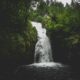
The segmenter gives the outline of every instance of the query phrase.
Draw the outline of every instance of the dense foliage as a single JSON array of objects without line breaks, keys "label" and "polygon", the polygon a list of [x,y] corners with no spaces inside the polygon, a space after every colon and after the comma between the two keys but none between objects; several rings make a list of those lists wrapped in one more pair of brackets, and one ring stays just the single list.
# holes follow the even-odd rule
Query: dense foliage
[{"label": "dense foliage", "polygon": [[64,7],[62,3],[56,2],[57,3],[52,2],[51,4],[46,3],[42,0],[38,0],[39,3],[36,10],[33,10],[32,6],[31,8],[31,4],[32,0],[2,0],[0,3],[0,54],[1,58],[3,56],[11,57],[15,58],[14,57],[18,59],[22,57],[24,58],[24,57],[26,58],[28,63],[33,62],[34,55],[34,51],[35,45],[37,39],[36,38],[36,31],[32,26],[30,22],[30,21],[34,21],[41,22],[46,29],[47,29],[47,33],[50,38],[53,52],[53,57],[55,61],[58,61],[66,63],[71,63],[75,61],[76,62],[80,60],[80,49],[79,51],[80,45],[80,10],[80,5],[76,3],[77,4],[68,5],[68,4]]},{"label": "dense foliage", "polygon": [[27,59],[26,63],[27,62],[31,62],[27,60],[29,59],[30,57],[32,62],[33,61],[32,59],[34,58],[30,56],[35,54],[33,54],[34,52],[34,48],[36,40],[36,32],[34,28],[32,28],[32,27],[29,20],[28,21],[28,17],[29,13],[28,10],[30,6],[31,0],[2,0],[0,3],[0,60],[2,57],[2,59],[6,58],[10,58],[14,59],[15,58],[17,59],[22,58],[22,57]]}]

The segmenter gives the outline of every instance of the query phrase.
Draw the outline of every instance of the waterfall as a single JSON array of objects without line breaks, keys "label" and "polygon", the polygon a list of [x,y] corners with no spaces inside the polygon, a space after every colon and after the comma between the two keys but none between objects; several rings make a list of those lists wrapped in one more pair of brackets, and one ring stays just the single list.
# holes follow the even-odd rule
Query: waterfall
[{"label": "waterfall", "polygon": [[36,28],[37,32],[37,36],[38,40],[35,46],[35,52],[34,59],[34,63],[41,63],[52,62],[53,60],[52,56],[52,52],[49,38],[48,37],[46,34],[46,29],[42,27],[42,24],[38,22],[31,22],[32,26]]}]

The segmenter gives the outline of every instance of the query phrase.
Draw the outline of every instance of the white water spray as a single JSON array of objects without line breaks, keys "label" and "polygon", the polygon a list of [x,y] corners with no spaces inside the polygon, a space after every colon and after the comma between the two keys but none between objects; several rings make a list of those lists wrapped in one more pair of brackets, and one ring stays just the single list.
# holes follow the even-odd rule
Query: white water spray
[{"label": "white water spray", "polygon": [[49,39],[46,34],[46,29],[44,28],[42,28],[42,24],[37,22],[31,22],[33,27],[35,27],[37,31],[38,40],[36,44],[35,49],[34,61],[35,63],[39,63],[52,62],[53,60],[52,56],[52,52],[50,43]]}]

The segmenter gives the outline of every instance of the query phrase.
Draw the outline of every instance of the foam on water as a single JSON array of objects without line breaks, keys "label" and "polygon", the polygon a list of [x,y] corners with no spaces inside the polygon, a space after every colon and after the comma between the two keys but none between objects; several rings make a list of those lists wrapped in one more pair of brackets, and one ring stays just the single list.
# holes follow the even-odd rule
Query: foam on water
[{"label": "foam on water", "polygon": [[36,63],[29,65],[29,66],[42,67],[55,67],[55,68],[59,67],[63,67],[63,65],[59,63],[51,62],[47,62],[49,63]]}]

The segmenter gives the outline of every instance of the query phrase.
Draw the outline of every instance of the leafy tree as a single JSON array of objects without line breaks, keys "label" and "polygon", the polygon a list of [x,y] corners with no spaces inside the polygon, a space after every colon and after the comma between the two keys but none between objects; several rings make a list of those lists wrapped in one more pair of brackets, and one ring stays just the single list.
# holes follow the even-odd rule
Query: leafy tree
[{"label": "leafy tree", "polygon": [[28,19],[29,13],[29,9],[31,1],[32,0],[2,0],[0,3],[0,45],[1,43],[0,48],[0,56],[6,57],[4,56],[10,57],[10,56],[14,57],[19,58],[23,56],[26,56],[28,58],[29,53],[32,54],[34,54],[29,51],[33,50],[32,52],[34,52],[34,50],[33,49],[35,48],[32,48],[36,45],[34,45],[36,40],[36,33],[35,29],[32,28]]}]

